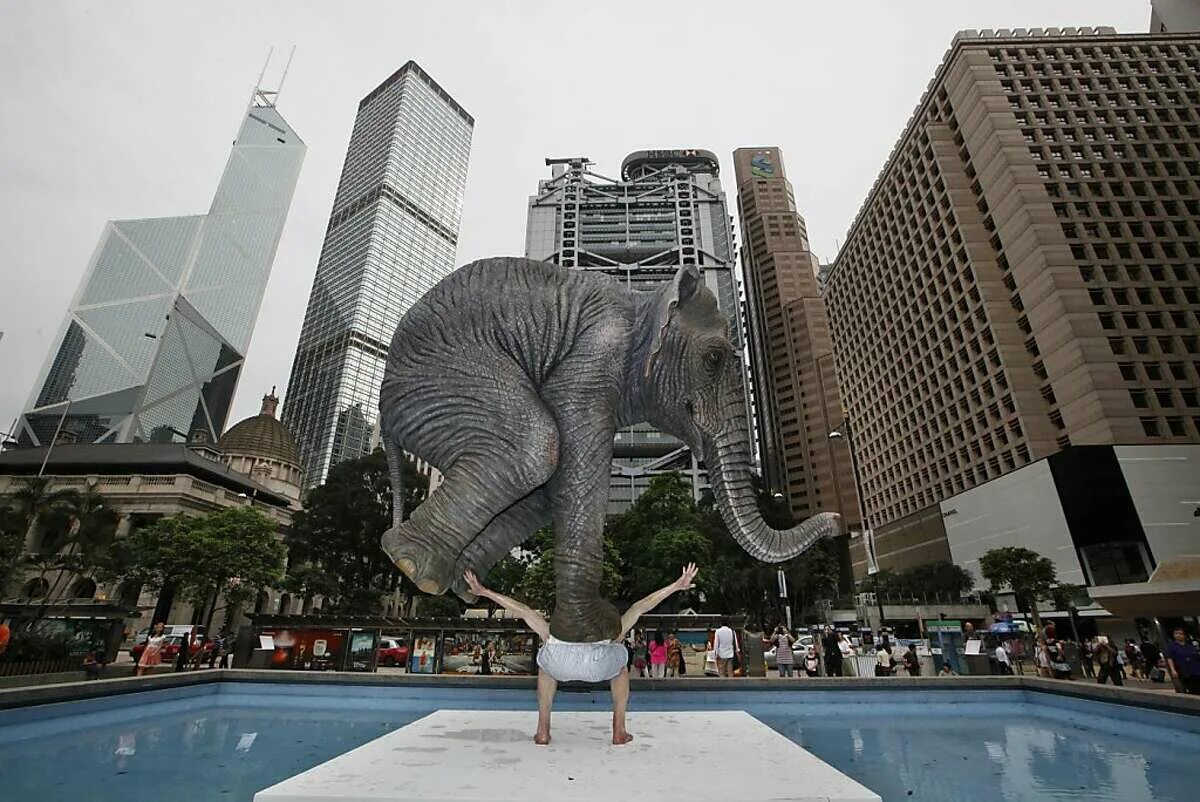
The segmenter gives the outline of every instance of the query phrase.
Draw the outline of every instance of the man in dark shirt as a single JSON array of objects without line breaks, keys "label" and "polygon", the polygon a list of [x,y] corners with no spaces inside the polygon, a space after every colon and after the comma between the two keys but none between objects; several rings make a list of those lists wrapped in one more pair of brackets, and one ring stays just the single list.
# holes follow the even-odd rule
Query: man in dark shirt
[{"label": "man in dark shirt", "polygon": [[843,676],[842,666],[843,662],[843,656],[841,652],[839,639],[832,627],[827,626],[821,638],[822,648],[824,655],[826,676]]},{"label": "man in dark shirt", "polygon": [[1168,665],[1175,680],[1177,689],[1190,694],[1200,694],[1200,653],[1194,645],[1188,641],[1185,631],[1180,627],[1176,627],[1173,633],[1173,641],[1167,645],[1166,653]]}]

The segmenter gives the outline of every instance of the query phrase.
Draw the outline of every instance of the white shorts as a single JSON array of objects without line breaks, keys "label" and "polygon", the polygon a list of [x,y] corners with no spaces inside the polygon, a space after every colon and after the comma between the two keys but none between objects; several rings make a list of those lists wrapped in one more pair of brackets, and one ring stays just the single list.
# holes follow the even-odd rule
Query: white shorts
[{"label": "white shorts", "polygon": [[580,681],[585,682],[605,682],[617,676],[628,665],[628,652],[624,644],[611,641],[580,643],[559,640],[551,636],[540,648],[537,657],[537,666],[559,682]]}]

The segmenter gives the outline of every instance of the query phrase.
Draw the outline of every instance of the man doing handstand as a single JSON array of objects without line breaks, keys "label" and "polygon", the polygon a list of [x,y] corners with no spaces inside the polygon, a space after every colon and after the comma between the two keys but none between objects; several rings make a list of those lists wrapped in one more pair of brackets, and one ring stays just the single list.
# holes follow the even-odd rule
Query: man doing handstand
[{"label": "man doing handstand", "polygon": [[526,605],[482,585],[472,570],[463,575],[472,594],[491,600],[522,619],[544,642],[537,655],[539,671],[537,681],[538,721],[534,741],[542,746],[550,742],[550,715],[558,682],[578,681],[591,682],[609,681],[613,702],[613,745],[623,745],[634,739],[626,728],[626,711],[630,690],[627,651],[622,641],[640,618],[677,591],[691,589],[698,569],[692,562],[684,568],[679,579],[633,604],[621,618],[621,630],[617,640],[580,643],[559,640],[551,636],[547,619]]}]

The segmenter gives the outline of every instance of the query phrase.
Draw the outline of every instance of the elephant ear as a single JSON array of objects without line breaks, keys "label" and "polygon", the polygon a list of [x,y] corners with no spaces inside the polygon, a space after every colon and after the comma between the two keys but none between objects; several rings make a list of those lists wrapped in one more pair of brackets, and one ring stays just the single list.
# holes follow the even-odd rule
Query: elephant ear
[{"label": "elephant ear", "polygon": [[649,375],[652,362],[662,347],[666,337],[666,332],[677,307],[685,303],[696,294],[702,284],[701,272],[694,266],[683,266],[677,272],[668,287],[664,288],[659,298],[654,321],[655,335],[645,364],[644,373]]}]

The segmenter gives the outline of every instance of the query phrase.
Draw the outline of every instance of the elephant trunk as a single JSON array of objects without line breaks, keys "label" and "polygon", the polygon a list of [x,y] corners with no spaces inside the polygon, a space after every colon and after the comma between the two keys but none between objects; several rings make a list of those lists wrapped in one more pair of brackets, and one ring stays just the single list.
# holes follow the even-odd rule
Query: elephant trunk
[{"label": "elephant trunk", "polygon": [[751,479],[749,433],[744,399],[737,383],[732,383],[723,403],[723,426],[714,437],[704,437],[703,452],[715,500],[723,520],[736,542],[749,554],[762,562],[779,563],[800,555],[822,538],[835,536],[841,530],[840,516],[835,513],[820,513],[789,529],[777,530],[770,528],[761,517]]}]

